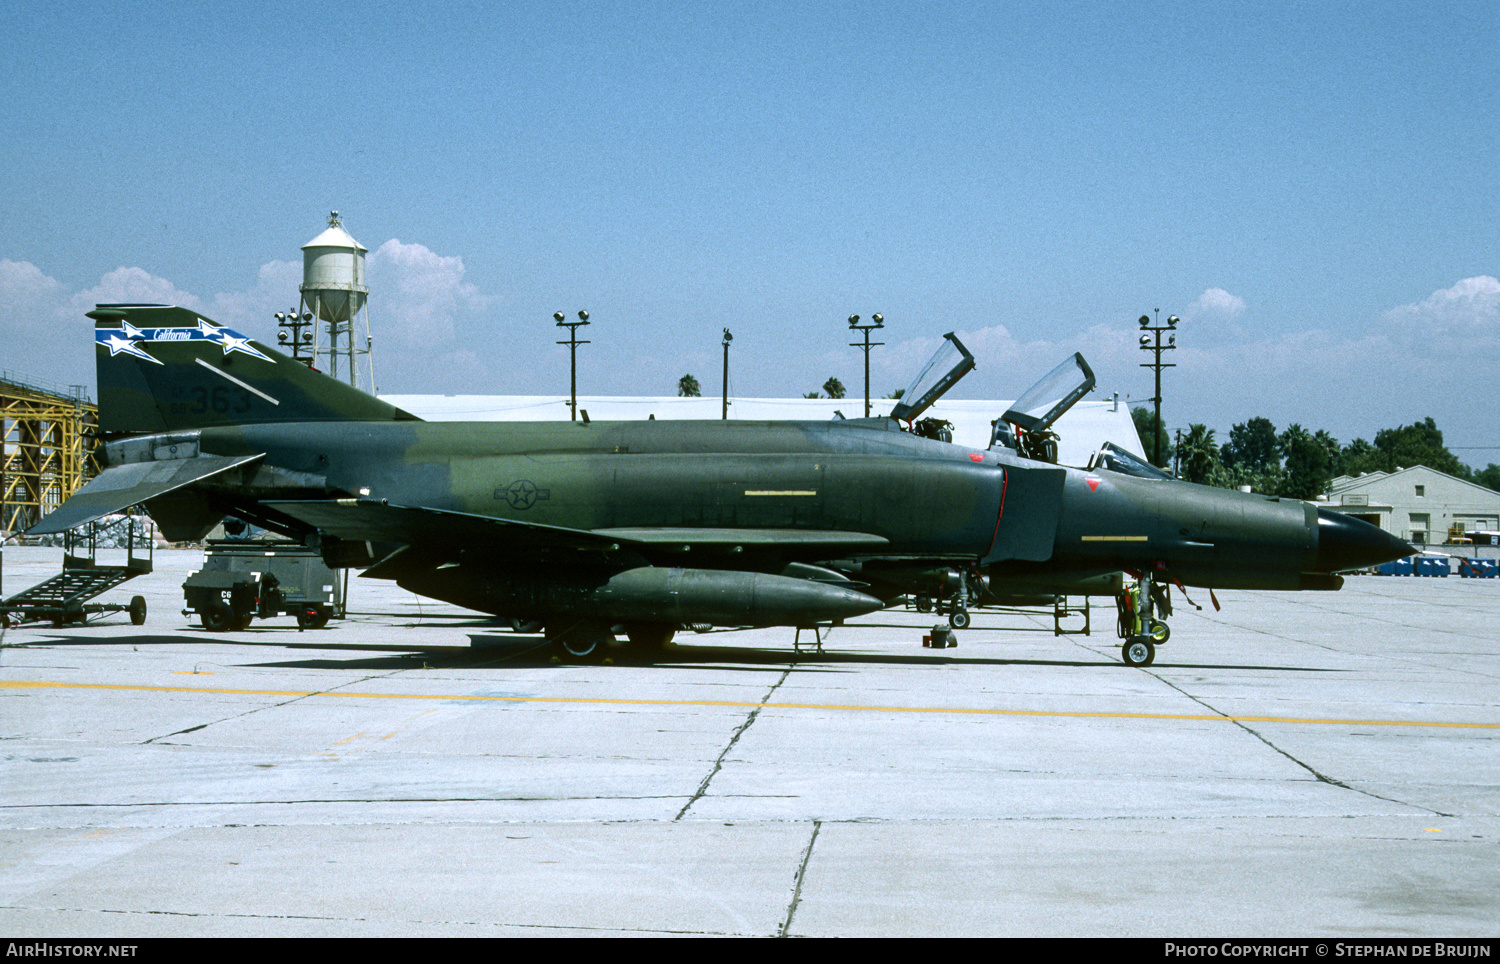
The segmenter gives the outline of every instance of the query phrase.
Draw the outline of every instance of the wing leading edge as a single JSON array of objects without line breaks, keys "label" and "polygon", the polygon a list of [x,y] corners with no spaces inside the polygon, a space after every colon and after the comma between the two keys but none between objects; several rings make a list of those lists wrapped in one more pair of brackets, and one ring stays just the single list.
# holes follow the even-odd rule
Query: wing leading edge
[{"label": "wing leading edge", "polygon": [[442,509],[393,505],[369,498],[332,500],[267,502],[263,504],[301,522],[342,539],[405,544],[425,550],[499,549],[504,551],[553,548],[606,549],[634,546],[639,548],[695,545],[794,546],[799,549],[825,546],[832,550],[874,550],[889,544],[883,536],[854,532],[810,530],[697,528],[685,527],[587,530],[525,522]]}]

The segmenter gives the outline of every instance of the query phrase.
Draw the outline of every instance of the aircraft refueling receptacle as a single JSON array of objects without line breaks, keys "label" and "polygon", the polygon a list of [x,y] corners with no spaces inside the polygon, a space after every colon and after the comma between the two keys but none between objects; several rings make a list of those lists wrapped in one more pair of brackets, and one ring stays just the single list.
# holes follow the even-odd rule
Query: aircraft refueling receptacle
[{"label": "aircraft refueling receptacle", "polygon": [[1306,503],[1183,483],[1107,443],[1085,468],[1058,466],[1052,423],[1094,385],[1081,354],[1067,359],[1002,415],[987,451],[944,441],[937,419],[915,420],[975,364],[973,357],[952,332],[889,416],[821,422],[672,421],[528,423],[428,423],[180,306],[100,304],[94,312],[103,472],[30,531],[55,533],[140,503],[170,540],[196,540],[229,515],[318,547],[329,565],[356,568],[433,598],[543,626],[546,637],[569,658],[595,657],[620,629],[634,642],[658,646],[684,625],[809,627],[872,612],[908,595],[934,599],[956,628],[967,626],[969,608],[995,600],[1076,591],[1124,571],[1141,582],[1123,654],[1132,665],[1147,664],[1167,630],[1152,587],[1167,583],[1213,588],[1338,589],[1341,572],[1411,554],[1412,547],[1374,526]]}]

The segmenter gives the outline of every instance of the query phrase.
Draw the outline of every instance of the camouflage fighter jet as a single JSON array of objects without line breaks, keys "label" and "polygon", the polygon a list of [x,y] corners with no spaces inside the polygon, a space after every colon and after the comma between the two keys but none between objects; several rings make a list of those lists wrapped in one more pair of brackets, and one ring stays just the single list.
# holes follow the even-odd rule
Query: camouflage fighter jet
[{"label": "camouflage fighter jet", "polygon": [[[103,472],[30,531],[58,532],[140,503],[172,541],[199,540],[225,517],[235,517],[317,546],[330,566],[360,568],[419,594],[540,626],[564,658],[596,659],[618,632],[643,646],[664,646],[681,627],[817,626],[868,613],[913,595],[934,599],[956,628],[967,626],[969,607],[1000,598],[1085,590],[1128,571],[1150,580],[1214,588],[1337,589],[1341,572],[1407,555],[1411,547],[1374,526],[1303,502],[1204,487],[1172,479],[1108,444],[1086,470],[1057,466],[1050,425],[1094,384],[1081,355],[1067,360],[1003,415],[988,451],[956,446],[920,414],[975,365],[973,357],[951,333],[889,417],[812,422],[678,421],[431,424],[180,306],[100,305],[94,312]],[[1160,635],[1147,591],[1144,628],[1126,639],[1122,655],[1133,665],[1149,663]]]}]

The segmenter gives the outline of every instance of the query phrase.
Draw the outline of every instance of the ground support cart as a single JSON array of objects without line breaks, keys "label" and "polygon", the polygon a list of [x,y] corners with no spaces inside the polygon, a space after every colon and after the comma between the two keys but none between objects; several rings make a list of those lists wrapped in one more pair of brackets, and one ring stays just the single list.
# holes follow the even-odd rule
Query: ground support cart
[{"label": "ground support cart", "polygon": [[184,615],[197,614],[204,628],[216,632],[246,629],[255,618],[266,619],[284,614],[295,615],[299,629],[323,628],[331,618],[344,618],[345,612],[341,576],[324,563],[318,551],[296,542],[281,540],[211,540],[206,548],[203,568],[189,575],[183,586],[185,601]]}]

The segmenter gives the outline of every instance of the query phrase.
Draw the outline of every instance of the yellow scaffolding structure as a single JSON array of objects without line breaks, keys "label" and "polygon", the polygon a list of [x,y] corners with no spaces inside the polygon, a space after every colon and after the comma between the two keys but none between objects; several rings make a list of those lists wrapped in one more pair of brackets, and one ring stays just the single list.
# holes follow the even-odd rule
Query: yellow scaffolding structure
[{"label": "yellow scaffolding structure", "polygon": [[98,407],[85,398],[78,387],[71,396],[24,382],[7,372],[0,374],[0,534],[16,535],[35,523],[76,491],[97,472],[92,453],[98,425]]}]

